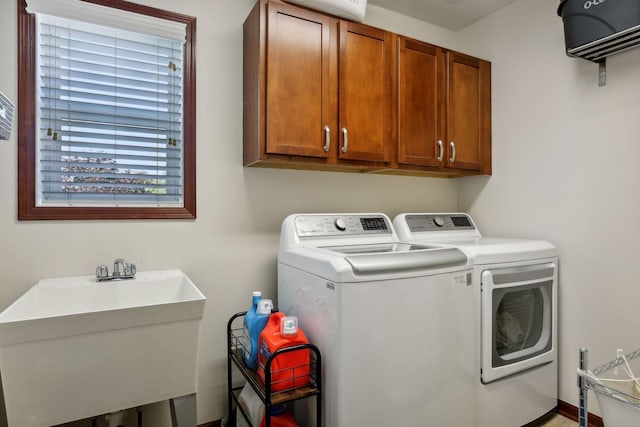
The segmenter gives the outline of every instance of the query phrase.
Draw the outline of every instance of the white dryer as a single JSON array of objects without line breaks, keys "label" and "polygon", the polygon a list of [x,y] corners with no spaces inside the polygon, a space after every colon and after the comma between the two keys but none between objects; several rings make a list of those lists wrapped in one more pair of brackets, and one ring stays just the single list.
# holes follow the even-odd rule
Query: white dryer
[{"label": "white dryer", "polygon": [[476,384],[476,427],[515,427],[530,423],[545,415],[557,406],[557,250],[547,241],[483,237],[469,215],[462,213],[414,214],[398,215],[393,222],[400,239],[409,242],[459,248],[469,256],[473,265],[475,344],[474,351],[470,358],[475,358]]},{"label": "white dryer", "polygon": [[283,221],[278,259],[278,306],[284,313],[299,317],[299,324],[310,339],[321,351],[323,382],[323,424],[328,427],[391,426],[416,427],[430,426],[467,427],[474,423],[474,364],[469,355],[473,349],[473,291],[471,283],[472,272],[466,255],[460,249],[400,243],[389,218],[382,214],[294,214]]}]

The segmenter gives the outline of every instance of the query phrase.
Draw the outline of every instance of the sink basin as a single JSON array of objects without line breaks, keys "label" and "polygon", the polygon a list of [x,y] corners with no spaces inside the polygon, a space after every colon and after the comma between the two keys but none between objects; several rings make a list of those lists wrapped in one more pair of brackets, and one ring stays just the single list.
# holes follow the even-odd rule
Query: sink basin
[{"label": "sink basin", "polygon": [[144,272],[138,273],[135,279],[117,281],[97,282],[93,276],[46,279],[40,281],[4,311],[0,315],[0,345],[4,345],[65,336],[196,318],[202,317],[205,298],[188,277],[181,270],[168,270],[166,271]]},{"label": "sink basin", "polygon": [[206,298],[181,270],[139,272],[135,279],[97,283],[93,276],[46,279],[39,282],[0,314],[0,371],[9,426],[49,426],[127,408],[195,393],[199,328]]}]

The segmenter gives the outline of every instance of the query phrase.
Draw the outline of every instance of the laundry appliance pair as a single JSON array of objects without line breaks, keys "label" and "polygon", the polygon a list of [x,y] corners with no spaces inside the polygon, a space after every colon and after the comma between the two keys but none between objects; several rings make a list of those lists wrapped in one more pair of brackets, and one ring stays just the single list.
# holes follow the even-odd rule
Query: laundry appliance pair
[{"label": "laundry appliance pair", "polygon": [[392,221],[384,214],[293,214],[283,221],[278,259],[278,304],[288,314],[297,316],[308,337],[323,353],[323,419],[326,427],[347,427],[372,425],[514,427],[529,423],[553,409],[557,403],[557,257],[555,248],[546,241],[484,238],[468,214],[401,214]]}]

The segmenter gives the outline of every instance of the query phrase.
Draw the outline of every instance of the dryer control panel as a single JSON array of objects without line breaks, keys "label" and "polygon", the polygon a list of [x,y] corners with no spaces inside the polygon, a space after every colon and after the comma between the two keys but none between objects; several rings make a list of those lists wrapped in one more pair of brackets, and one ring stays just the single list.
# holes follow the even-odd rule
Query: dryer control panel
[{"label": "dryer control panel", "polygon": [[411,232],[441,231],[450,230],[474,230],[475,227],[469,216],[462,214],[419,214],[415,215],[406,215],[406,222]]},{"label": "dryer control panel", "polygon": [[295,218],[296,233],[300,237],[315,237],[345,235],[362,235],[379,234],[388,235],[392,234],[392,228],[389,220],[385,216],[379,215],[300,215]]}]

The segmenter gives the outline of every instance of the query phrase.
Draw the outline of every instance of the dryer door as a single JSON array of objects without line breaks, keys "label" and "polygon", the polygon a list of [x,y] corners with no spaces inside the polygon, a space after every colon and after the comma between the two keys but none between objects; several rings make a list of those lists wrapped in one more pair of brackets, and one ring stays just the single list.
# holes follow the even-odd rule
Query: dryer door
[{"label": "dryer door", "polygon": [[554,356],[552,323],[554,318],[556,265],[552,263],[488,270],[482,272],[482,358],[482,382],[486,383],[553,360]]}]

